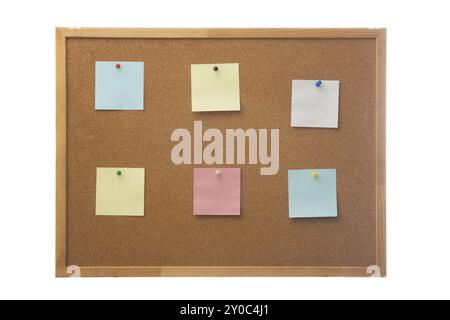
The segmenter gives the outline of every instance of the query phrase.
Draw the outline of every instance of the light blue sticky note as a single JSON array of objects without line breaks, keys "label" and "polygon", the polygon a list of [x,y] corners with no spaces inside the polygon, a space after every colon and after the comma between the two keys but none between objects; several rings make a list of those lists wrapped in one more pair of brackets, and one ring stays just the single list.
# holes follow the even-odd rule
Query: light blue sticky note
[{"label": "light blue sticky note", "polygon": [[[95,70],[95,110],[144,110],[144,62],[110,61],[96,61]],[[115,67],[119,64],[120,68]]]},{"label": "light blue sticky note", "polygon": [[288,170],[289,197],[289,218],[313,218],[334,217],[338,217],[337,206],[336,177],[336,169],[313,169],[309,170]]}]

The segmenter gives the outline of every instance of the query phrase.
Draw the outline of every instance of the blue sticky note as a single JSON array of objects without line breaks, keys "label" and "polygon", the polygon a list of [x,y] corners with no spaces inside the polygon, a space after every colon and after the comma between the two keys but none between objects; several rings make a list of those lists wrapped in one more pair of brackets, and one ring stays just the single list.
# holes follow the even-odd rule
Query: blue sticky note
[{"label": "blue sticky note", "polygon": [[144,62],[110,61],[97,61],[95,65],[95,110],[144,110]]},{"label": "blue sticky note", "polygon": [[289,197],[289,218],[313,218],[334,217],[338,217],[337,206],[336,177],[336,169],[313,169],[309,170],[288,170]]}]

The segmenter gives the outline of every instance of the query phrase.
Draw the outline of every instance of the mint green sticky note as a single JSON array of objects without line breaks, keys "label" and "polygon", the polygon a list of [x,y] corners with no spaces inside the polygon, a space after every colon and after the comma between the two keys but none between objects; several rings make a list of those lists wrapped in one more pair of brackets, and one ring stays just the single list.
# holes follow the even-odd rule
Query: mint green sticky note
[{"label": "mint green sticky note", "polygon": [[309,169],[307,170],[288,170],[289,199],[289,218],[313,218],[338,217],[337,204],[336,179],[336,169]]},{"label": "mint green sticky note", "polygon": [[95,110],[144,110],[144,62],[114,61],[97,61],[95,65]]}]

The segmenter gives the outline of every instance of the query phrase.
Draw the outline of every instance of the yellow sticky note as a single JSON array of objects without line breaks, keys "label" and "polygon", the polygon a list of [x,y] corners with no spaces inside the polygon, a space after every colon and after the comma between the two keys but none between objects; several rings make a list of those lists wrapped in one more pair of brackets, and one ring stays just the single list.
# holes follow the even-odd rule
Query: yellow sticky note
[{"label": "yellow sticky note", "polygon": [[240,111],[239,72],[239,64],[235,63],[229,63],[225,64],[191,64],[191,80],[192,112],[225,111]]},{"label": "yellow sticky note", "polygon": [[101,216],[144,216],[145,171],[145,168],[97,168],[96,185],[96,215]]}]

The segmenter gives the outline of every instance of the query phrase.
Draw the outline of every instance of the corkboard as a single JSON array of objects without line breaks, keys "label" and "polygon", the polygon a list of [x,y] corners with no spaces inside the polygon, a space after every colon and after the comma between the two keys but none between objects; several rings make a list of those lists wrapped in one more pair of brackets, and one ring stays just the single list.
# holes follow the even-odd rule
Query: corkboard
[{"label": "corkboard", "polygon": [[[379,265],[384,276],[384,30],[235,30],[202,30],[102,29],[57,29],[57,91],[58,107],[57,228],[57,276],[67,275],[65,268],[72,265],[81,266],[81,276],[163,275],[364,275],[368,265]],[[174,165],[171,160],[171,133],[176,128],[188,128],[192,135],[194,120],[202,120],[204,129],[251,128],[280,128],[280,170],[276,176],[261,176],[259,165],[231,165],[242,168],[242,208],[240,217],[193,217],[193,165]],[[145,110],[102,112],[94,110],[95,61],[145,61]],[[339,218],[326,219],[288,219],[288,169],[336,168]],[[141,167],[146,169],[145,217],[100,217],[95,215],[96,167]],[[191,113],[190,65],[197,63],[231,63],[240,64],[241,112]],[[339,129],[290,128],[292,79],[340,79]]]}]

